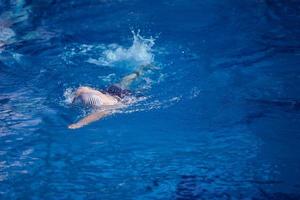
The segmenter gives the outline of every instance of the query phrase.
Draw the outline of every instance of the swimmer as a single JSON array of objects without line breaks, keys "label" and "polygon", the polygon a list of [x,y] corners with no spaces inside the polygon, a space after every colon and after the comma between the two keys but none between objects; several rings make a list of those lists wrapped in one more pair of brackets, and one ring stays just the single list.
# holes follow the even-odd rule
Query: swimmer
[{"label": "swimmer", "polygon": [[131,93],[129,89],[131,83],[135,80],[140,76],[141,76],[144,68],[151,65],[145,65],[141,66],[139,70],[133,73],[126,76],[122,79],[120,83],[114,84],[109,87],[104,91],[98,90],[93,89],[89,87],[80,87],[76,90],[74,99],[73,99],[72,103],[79,102],[96,110],[91,114],[87,116],[75,123],[68,126],[68,128],[73,129],[80,128],[93,122],[99,120],[108,115],[113,113],[117,109],[124,107],[128,104],[125,97],[130,97]]}]

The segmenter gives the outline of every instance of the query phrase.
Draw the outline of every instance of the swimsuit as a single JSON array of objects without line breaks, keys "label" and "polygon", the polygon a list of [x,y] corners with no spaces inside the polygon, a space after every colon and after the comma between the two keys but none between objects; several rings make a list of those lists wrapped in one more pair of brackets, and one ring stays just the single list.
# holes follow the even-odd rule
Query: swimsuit
[{"label": "swimsuit", "polygon": [[120,98],[121,99],[125,98],[124,97],[132,95],[132,92],[131,91],[127,89],[123,89],[119,86],[114,84],[114,85],[109,86],[106,90],[107,93],[113,96],[116,96]]}]

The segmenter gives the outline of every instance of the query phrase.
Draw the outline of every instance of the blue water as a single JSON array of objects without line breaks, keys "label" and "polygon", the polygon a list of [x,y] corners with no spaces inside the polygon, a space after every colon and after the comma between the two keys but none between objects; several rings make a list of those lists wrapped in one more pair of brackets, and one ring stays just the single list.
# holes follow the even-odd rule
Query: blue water
[{"label": "blue water", "polygon": [[[175,199],[179,200],[212,199],[300,199],[300,24],[300,2],[280,0],[251,0],[247,1],[221,0],[95,0],[83,1],[0,0],[0,199]],[[139,94],[133,105],[115,114],[78,130],[69,130],[67,126],[89,113],[89,109],[71,105],[70,100],[76,88],[83,85],[98,88],[103,88],[115,82],[141,65],[150,63],[157,66],[148,70],[132,87]]]}]

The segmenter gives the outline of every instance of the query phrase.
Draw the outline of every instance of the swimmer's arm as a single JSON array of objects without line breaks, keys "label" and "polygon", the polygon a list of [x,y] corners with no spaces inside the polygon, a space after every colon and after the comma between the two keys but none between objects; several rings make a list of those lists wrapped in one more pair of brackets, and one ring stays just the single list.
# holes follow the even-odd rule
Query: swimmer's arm
[{"label": "swimmer's arm", "polygon": [[89,115],[85,117],[76,123],[72,124],[67,127],[70,129],[75,129],[80,128],[93,122],[99,120],[104,117],[108,115],[109,114],[111,113],[108,111],[98,111],[100,112],[96,112]]}]

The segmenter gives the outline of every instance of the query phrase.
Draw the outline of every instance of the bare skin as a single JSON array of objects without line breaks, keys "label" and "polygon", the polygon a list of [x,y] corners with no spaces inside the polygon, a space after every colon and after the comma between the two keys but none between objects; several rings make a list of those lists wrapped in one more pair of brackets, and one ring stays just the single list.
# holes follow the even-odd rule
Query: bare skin
[{"label": "bare skin", "polygon": [[[122,107],[126,106],[118,96],[114,96],[107,93],[104,93],[100,91],[93,89],[89,87],[81,87],[76,90],[75,98],[73,99],[81,98],[84,104],[89,105],[93,108],[94,108],[95,112],[92,113],[77,122],[72,124],[67,127],[70,129],[75,129],[80,128],[91,123],[101,119],[108,115],[112,114],[116,109]],[[126,75],[119,84],[115,84],[119,87],[123,89],[129,88],[130,84],[136,79],[138,78],[141,73],[141,71]],[[99,103],[100,101],[101,103],[101,110],[99,105]]]}]

